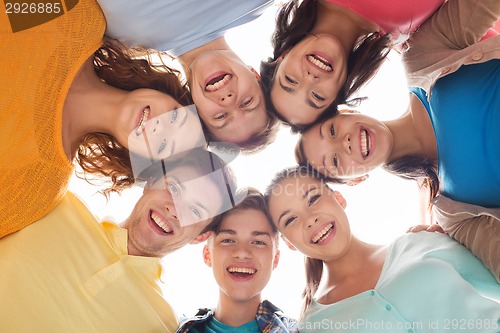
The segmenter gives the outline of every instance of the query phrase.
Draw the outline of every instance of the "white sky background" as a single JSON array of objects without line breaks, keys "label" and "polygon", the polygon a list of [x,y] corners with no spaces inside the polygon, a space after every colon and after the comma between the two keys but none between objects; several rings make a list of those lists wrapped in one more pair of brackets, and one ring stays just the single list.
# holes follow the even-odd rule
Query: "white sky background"
[{"label": "white sky background", "polygon": [[[371,173],[368,180],[357,186],[337,186],[347,200],[347,212],[353,233],[366,242],[384,244],[405,232],[408,227],[420,223],[421,212],[416,182],[402,180],[379,169]],[[215,307],[218,299],[218,287],[212,275],[211,269],[204,264],[202,258],[202,244],[198,245],[189,245],[165,258],[165,296],[178,314],[194,315],[198,307]],[[391,54],[389,59],[369,85],[362,90],[361,95],[370,97],[357,109],[378,119],[394,119],[406,110],[408,99],[408,92],[401,63],[398,54]],[[238,157],[231,165],[237,176],[239,186],[252,186],[263,192],[274,174],[284,168],[295,165],[293,153],[297,137],[290,134],[288,128],[282,128],[276,141],[262,152],[250,156]],[[289,250],[281,241],[281,260],[263,294],[264,298],[269,300],[293,318],[298,316],[301,304],[300,295],[304,286],[303,257],[299,252]],[[274,21],[276,6],[272,6],[259,19],[229,31],[226,35],[227,42],[244,61],[258,70],[261,60],[271,55],[272,51],[269,40],[274,27]],[[69,189],[82,198],[97,217],[112,216],[116,222],[122,222],[129,214],[143,191],[139,188],[127,190],[120,196],[112,196],[108,204],[103,196],[97,193],[96,187],[74,177]]]}]

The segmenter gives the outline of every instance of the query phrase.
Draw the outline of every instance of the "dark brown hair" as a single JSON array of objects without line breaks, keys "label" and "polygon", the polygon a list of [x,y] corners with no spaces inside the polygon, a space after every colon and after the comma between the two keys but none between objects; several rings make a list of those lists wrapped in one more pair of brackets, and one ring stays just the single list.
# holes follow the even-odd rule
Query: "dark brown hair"
[{"label": "dark brown hair", "polygon": [[[181,82],[180,72],[163,64],[154,64],[143,55],[158,54],[158,51],[127,48],[116,41],[107,40],[94,54],[94,70],[101,80],[114,87],[124,90],[131,91],[136,89],[145,88],[153,89],[170,95],[182,105],[192,104],[192,100],[186,85]],[[129,151],[112,136],[106,133],[94,132],[84,136],[77,152],[76,159],[82,170],[77,175],[91,183],[99,182],[104,183],[111,181],[111,186],[103,191],[106,196],[113,192],[119,192],[133,185],[135,180],[130,161]]]},{"label": "dark brown hair", "polygon": [[[323,260],[311,258],[306,256],[304,260],[305,265],[306,285],[302,293],[303,304],[300,317],[303,319],[305,312],[312,301],[314,296],[318,289],[321,279],[323,271]],[[269,201],[275,187],[285,180],[290,178],[303,177],[309,177],[317,180],[323,183],[329,189],[327,185],[327,179],[317,171],[308,165],[300,165],[295,167],[284,169],[276,174],[266,189],[265,194],[266,203],[269,204]],[[274,222],[271,218],[271,222],[274,223]]]},{"label": "dark brown hair", "polygon": [[[273,56],[262,62],[260,67],[261,81],[269,111],[274,113],[287,125],[291,126],[292,132],[298,132],[306,130],[311,124],[299,126],[290,123],[281,117],[272,103],[270,95],[276,72],[279,65],[279,57],[294,46],[310,33],[316,22],[318,7],[316,0],[304,0],[299,4],[299,0],[292,0],[281,8],[277,15],[276,28],[272,36]],[[371,33],[360,38],[354,47],[349,57],[347,66],[348,72],[346,81],[339,91],[336,98],[319,117],[318,121],[336,114],[338,105],[343,104],[356,107],[365,97],[354,97],[355,93],[375,75],[389,53],[391,45],[389,34]]]}]

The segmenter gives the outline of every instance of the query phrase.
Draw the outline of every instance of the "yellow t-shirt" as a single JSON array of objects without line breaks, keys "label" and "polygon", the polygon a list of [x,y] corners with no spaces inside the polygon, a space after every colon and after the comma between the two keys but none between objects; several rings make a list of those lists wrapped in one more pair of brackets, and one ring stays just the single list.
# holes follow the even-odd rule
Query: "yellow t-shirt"
[{"label": "yellow t-shirt", "polygon": [[176,315],[162,295],[159,281],[161,272],[160,259],[127,255],[127,231],[112,223],[99,224],[84,204],[69,191],[54,209],[38,222],[2,239],[0,243],[0,332],[96,333],[127,332],[175,332],[178,325]]},{"label": "yellow t-shirt", "polygon": [[[75,75],[83,64],[102,44],[105,27],[105,19],[99,6],[94,0],[81,0],[73,7],[64,7],[64,14],[47,22],[21,31],[13,32],[15,20],[13,14],[9,17],[4,9],[0,12],[0,153],[0,237],[10,234],[41,218],[57,205],[66,191],[74,168],[65,155],[62,144],[62,110],[69,87]],[[17,18],[24,19],[23,14],[18,14]],[[67,5],[71,1],[62,1]]]}]

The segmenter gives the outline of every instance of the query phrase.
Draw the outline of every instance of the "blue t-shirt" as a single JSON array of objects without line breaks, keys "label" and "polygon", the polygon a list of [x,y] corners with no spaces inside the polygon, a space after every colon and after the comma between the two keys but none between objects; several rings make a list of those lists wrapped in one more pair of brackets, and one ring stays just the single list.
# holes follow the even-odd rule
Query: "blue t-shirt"
[{"label": "blue t-shirt", "polygon": [[169,52],[172,56],[178,56],[203,45],[220,37],[229,29],[251,21],[259,17],[267,7],[272,4],[273,0],[139,0],[128,1],[106,0],[98,0],[106,18],[107,24],[106,35],[119,40],[123,43],[130,46],[141,46]]},{"label": "blue t-shirt", "polygon": [[410,89],[420,100],[425,107],[431,119],[436,138],[438,154],[438,170],[442,193],[455,200],[487,207],[500,207],[500,60],[496,59],[483,63],[463,66],[457,71],[438,80],[433,89],[429,103],[425,91],[420,88],[414,88]]},{"label": "blue t-shirt", "polygon": [[191,328],[188,332],[195,333],[261,333],[261,331],[256,320],[249,322],[238,327],[233,327],[225,324],[214,318],[216,317],[212,317],[201,325],[196,326]]}]

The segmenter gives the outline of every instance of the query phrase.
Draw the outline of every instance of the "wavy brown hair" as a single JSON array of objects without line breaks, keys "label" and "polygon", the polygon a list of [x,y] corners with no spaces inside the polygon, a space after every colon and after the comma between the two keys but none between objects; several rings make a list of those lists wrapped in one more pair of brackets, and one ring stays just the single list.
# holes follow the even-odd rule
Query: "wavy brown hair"
[{"label": "wavy brown hair", "polygon": [[[162,62],[153,63],[152,59],[154,55],[160,55],[158,51],[135,48],[128,48],[116,41],[106,40],[102,46],[94,53],[94,69],[99,78],[105,83],[122,90],[131,91],[142,88],[153,89],[170,95],[182,105],[192,104],[192,99],[186,84],[181,81],[181,72],[168,66]],[[85,134],[77,152],[76,159],[82,170],[77,175],[91,183],[98,181],[102,183],[112,182],[110,186],[102,192],[107,196],[112,192],[119,192],[133,185],[135,181],[130,160],[129,151],[110,134],[99,132]]]},{"label": "wavy brown hair", "polygon": [[[263,88],[267,106],[269,111],[274,113],[287,125],[291,127],[292,132],[300,132],[306,130],[311,124],[304,126],[298,126],[290,123],[279,114],[272,103],[270,95],[276,72],[280,64],[279,57],[298,43],[309,34],[315,25],[319,8],[316,0],[304,0],[299,4],[299,0],[292,0],[281,8],[277,15],[276,22],[276,29],[272,36],[273,56],[261,62],[260,71]],[[354,97],[355,93],[374,76],[386,58],[391,49],[390,37],[388,34],[370,33],[359,39],[350,54],[347,65],[348,73],[346,81],[339,91],[336,98],[319,117],[316,122],[336,114],[338,105],[343,104],[351,106],[357,106],[366,97]]]}]

